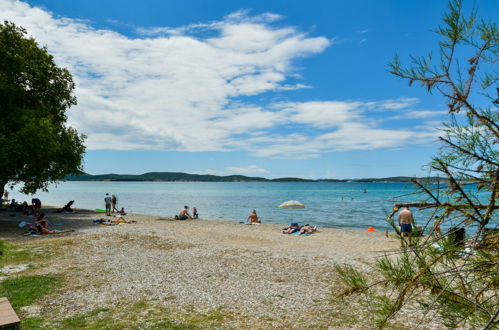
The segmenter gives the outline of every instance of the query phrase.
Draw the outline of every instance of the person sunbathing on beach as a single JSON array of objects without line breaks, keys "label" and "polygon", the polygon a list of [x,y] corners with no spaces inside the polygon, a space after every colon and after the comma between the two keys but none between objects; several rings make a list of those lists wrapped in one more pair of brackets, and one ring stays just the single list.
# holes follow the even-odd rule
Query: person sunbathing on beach
[{"label": "person sunbathing on beach", "polygon": [[247,224],[261,223],[257,215],[256,210],[253,210],[248,217],[246,223]]},{"label": "person sunbathing on beach", "polygon": [[129,222],[124,219],[123,217],[119,217],[118,219],[112,220],[111,219],[111,223],[116,224],[124,223],[128,224]]},{"label": "person sunbathing on beach", "polygon": [[188,212],[188,206],[186,205],[179,213],[177,217],[176,215],[176,219],[180,220],[184,220],[191,219],[191,217],[189,213]]},{"label": "person sunbathing on beach", "polygon": [[37,226],[38,234],[44,235],[53,234],[64,233],[73,232],[75,231],[70,229],[62,230],[55,230],[57,229],[49,230],[48,228],[40,227],[42,226]]},{"label": "person sunbathing on beach", "polygon": [[313,227],[308,224],[307,224],[301,228],[300,231],[300,235],[305,234],[311,234],[315,232],[316,231],[316,227]]},{"label": "person sunbathing on beach", "polygon": [[35,221],[35,225],[37,226],[41,226],[43,228],[48,229],[49,225],[48,221],[44,218],[46,214],[42,213],[38,215]]},{"label": "person sunbathing on beach", "polygon": [[302,228],[301,227],[298,223],[290,223],[292,224],[288,227],[283,229],[283,234],[293,234],[293,233],[298,231]]}]

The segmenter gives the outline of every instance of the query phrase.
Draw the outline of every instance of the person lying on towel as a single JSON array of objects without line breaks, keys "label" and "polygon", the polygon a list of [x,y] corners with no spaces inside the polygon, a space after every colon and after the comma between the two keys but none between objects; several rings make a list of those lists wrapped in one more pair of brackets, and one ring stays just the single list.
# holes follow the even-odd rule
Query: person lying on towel
[{"label": "person lying on towel", "polygon": [[300,231],[301,227],[298,223],[290,223],[292,224],[288,227],[283,229],[283,234],[293,234],[295,232]]},{"label": "person lying on towel", "polygon": [[313,227],[308,224],[304,225],[306,226],[301,227],[300,231],[300,235],[305,234],[311,234],[315,232],[317,227]]}]

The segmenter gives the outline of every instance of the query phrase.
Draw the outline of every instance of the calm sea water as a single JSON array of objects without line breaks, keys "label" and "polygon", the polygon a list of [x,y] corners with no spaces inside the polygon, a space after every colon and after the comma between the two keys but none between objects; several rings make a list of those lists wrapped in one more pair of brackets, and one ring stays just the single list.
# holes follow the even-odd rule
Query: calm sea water
[{"label": "calm sea water", "polygon": [[[385,211],[391,210],[394,201],[418,201],[412,196],[395,198],[415,191],[414,185],[403,183],[331,183],[313,182],[309,183],[223,182],[65,182],[50,188],[50,192],[40,192],[35,195],[44,203],[62,205],[70,200],[75,199],[74,207],[89,209],[104,208],[104,193],[116,194],[118,198],[118,207],[124,207],[127,212],[164,216],[172,216],[178,213],[183,205],[196,206],[202,219],[209,219],[233,221],[244,221],[252,210],[256,209],[261,220],[266,223],[285,224],[292,222],[308,223],[324,227],[360,229],[365,229],[369,226],[382,230],[389,228],[385,220]],[[297,200],[306,205],[306,209],[281,209],[276,206],[287,200]],[[32,197],[12,191],[10,197],[30,202]],[[416,219],[425,220],[423,213],[415,211]]]}]

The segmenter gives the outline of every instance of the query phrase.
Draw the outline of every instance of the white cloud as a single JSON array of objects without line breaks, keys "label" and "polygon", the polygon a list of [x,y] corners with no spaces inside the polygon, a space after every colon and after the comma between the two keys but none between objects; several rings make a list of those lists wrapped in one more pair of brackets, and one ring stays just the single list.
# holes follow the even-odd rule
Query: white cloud
[{"label": "white cloud", "polygon": [[360,108],[363,104],[359,102],[321,101],[311,101],[313,102],[291,103],[282,104],[282,107],[289,112],[291,111],[290,120],[297,123],[301,123],[313,125],[314,127],[323,128],[336,127],[340,126],[344,123],[359,118]]},{"label": "white cloud", "polygon": [[206,175],[214,175],[221,176],[225,176],[228,174],[224,171],[211,169],[207,169],[203,171],[192,172],[195,174]]},{"label": "white cloud", "polygon": [[[371,120],[368,113],[401,110],[416,104],[419,99],[407,98],[367,102],[326,100],[303,102],[283,102],[272,104],[250,104],[244,102],[244,96],[312,87],[303,83],[293,64],[296,59],[320,53],[333,43],[333,38],[307,36],[293,27],[274,27],[273,22],[283,17],[272,12],[251,17],[247,11],[238,11],[218,21],[194,24],[180,27],[157,27],[139,29],[145,37],[131,38],[109,30],[98,30],[86,21],[57,17],[47,11],[16,0],[0,0],[0,20],[9,20],[23,27],[42,45],[46,45],[58,64],[66,67],[73,73],[77,86],[78,105],[69,111],[69,123],[88,136],[87,149],[145,149],[187,151],[225,151],[242,150],[261,157],[312,158],[329,151],[395,147],[409,143],[421,143],[428,140],[431,134],[424,129],[410,130],[382,128]],[[264,169],[249,167],[231,169],[240,173],[263,173]],[[416,118],[426,118],[421,110]]]},{"label": "white cloud", "polygon": [[212,175],[225,176],[238,174],[243,175],[249,175],[257,173],[258,174],[265,173],[269,173],[269,171],[256,165],[249,165],[245,167],[229,167],[231,166],[226,167],[222,170],[211,169],[207,169],[202,171],[194,172],[197,174],[203,174]]},{"label": "white cloud", "polygon": [[241,174],[260,173],[268,173],[269,171],[256,165],[249,165],[246,167],[225,167],[226,170],[231,173]]},{"label": "white cloud", "polygon": [[447,111],[443,110],[440,111],[436,110],[410,110],[406,111],[403,111],[401,114],[394,116],[386,118],[385,120],[389,120],[410,119],[420,119],[432,117],[442,116],[448,113]]},{"label": "white cloud", "polygon": [[392,110],[397,110],[409,107],[419,103],[419,99],[415,98],[397,98],[399,99],[391,100],[387,100],[380,103],[381,107],[385,109]]}]

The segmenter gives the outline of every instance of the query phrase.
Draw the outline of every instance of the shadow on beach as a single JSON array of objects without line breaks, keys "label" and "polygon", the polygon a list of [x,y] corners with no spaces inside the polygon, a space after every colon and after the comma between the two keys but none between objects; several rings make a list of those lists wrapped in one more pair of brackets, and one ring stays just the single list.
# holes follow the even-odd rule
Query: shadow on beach
[{"label": "shadow on beach", "polygon": [[6,210],[0,211],[0,239],[13,240],[32,240],[33,238],[48,237],[54,237],[72,235],[77,234],[79,230],[87,229],[95,226],[92,219],[102,218],[106,218],[105,214],[106,213],[82,209],[74,209],[75,212],[69,213],[56,213],[57,210],[60,210],[60,207],[47,206],[42,208],[41,212],[45,213],[45,217],[53,228],[56,228],[62,230],[74,230],[75,232],[52,234],[33,237],[29,236],[23,236],[23,234],[27,229],[27,227],[21,229],[18,225],[22,222],[34,223],[34,218],[22,216],[22,213],[13,211]]}]

